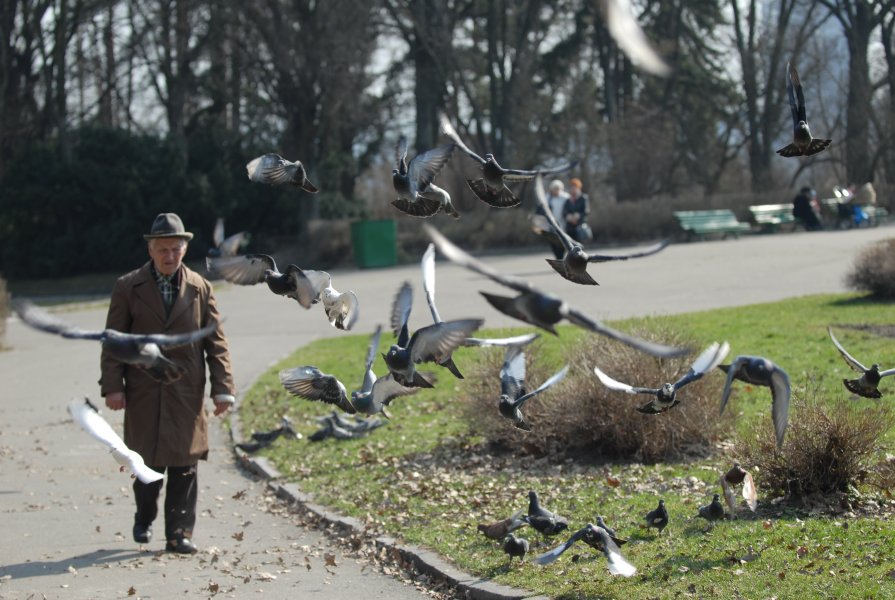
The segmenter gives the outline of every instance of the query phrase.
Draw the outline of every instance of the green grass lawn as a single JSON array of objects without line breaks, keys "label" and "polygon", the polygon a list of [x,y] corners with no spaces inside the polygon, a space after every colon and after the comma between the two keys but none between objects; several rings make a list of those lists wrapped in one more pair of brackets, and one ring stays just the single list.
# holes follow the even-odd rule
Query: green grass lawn
[{"label": "green grass lawn", "polygon": [[[773,504],[761,494],[761,473],[755,473],[760,493],[758,514],[718,523],[710,532],[695,514],[716,489],[718,472],[731,464],[722,444],[715,456],[690,462],[653,465],[525,457],[489,452],[483,440],[471,434],[455,399],[467,384],[437,367],[439,379],[436,388],[393,402],[393,420],[364,439],[319,442],[281,440],[265,451],[284,475],[322,503],[365,521],[374,530],[432,548],[466,571],[558,598],[825,598],[895,598],[895,527],[892,502],[862,490],[882,510],[831,515]],[[868,301],[852,295],[822,295],[767,304],[617,323],[623,329],[655,323],[685,332],[700,344],[728,339],[732,357],[741,354],[767,355],[790,373],[795,396],[810,388],[826,402],[861,408],[873,401],[850,399],[840,379],[853,376],[829,340],[825,327],[832,323],[839,340],[863,363],[880,361],[885,369],[895,363],[895,340],[844,327],[848,325],[891,325],[894,305]],[[527,504],[527,490],[537,489],[545,506],[569,518],[573,531],[601,514],[628,542],[621,551],[639,570],[631,579],[611,577],[602,556],[581,543],[550,566],[540,567],[529,562],[508,564],[498,542],[489,541],[476,531],[476,524],[501,519]],[[360,386],[367,336],[325,339],[300,349],[261,378],[243,399],[240,409],[244,432],[271,429],[285,413],[306,436],[318,428],[312,416],[328,413],[328,406],[290,397],[280,387],[277,370],[310,363],[339,377],[350,391]],[[731,400],[735,428],[742,433],[769,427],[769,392],[739,385]],[[564,327],[560,339],[542,335],[541,356],[552,368],[560,366],[561,346],[573,344],[580,331]],[[661,536],[641,528],[644,514],[655,507],[659,496],[665,499],[672,521]],[[454,357],[461,370],[471,369],[481,349],[461,349]],[[560,536],[532,552],[539,553],[566,539]],[[887,396],[895,390],[895,381],[885,381],[881,387]],[[483,399],[483,410],[496,410],[496,399]],[[534,543],[539,535],[524,527],[520,533]],[[497,330],[496,336],[528,329]],[[391,343],[391,334],[384,334],[383,347]],[[377,360],[380,376],[386,367]]]}]

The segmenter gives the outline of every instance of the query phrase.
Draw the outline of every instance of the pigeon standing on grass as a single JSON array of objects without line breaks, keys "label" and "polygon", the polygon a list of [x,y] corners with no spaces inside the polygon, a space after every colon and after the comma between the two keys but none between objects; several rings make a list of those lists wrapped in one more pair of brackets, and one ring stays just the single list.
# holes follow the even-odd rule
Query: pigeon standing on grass
[{"label": "pigeon standing on grass", "polygon": [[509,556],[511,564],[513,558],[519,557],[521,562],[529,550],[529,543],[527,539],[517,537],[513,534],[510,534],[504,541],[502,546],[503,552]]},{"label": "pigeon standing on grass", "polygon": [[787,62],[788,77],[787,82],[787,89],[793,125],[793,142],[775,152],[784,157],[801,156],[809,156],[821,152],[830,145],[832,139],[821,139],[812,137],[807,121],[804,96],[799,77],[794,66]]},{"label": "pigeon standing on grass", "polygon": [[292,162],[275,153],[268,153],[251,160],[246,166],[248,178],[254,182],[272,185],[290,185],[298,187],[309,193],[316,193],[320,190],[308,180],[306,170],[300,161]]},{"label": "pigeon standing on grass", "polygon": [[481,532],[486,537],[493,540],[500,540],[520,528],[527,524],[522,517],[524,511],[520,509],[507,518],[503,520],[488,524],[482,523],[477,525],[477,531]]},{"label": "pigeon standing on grass", "polygon": [[506,351],[505,360],[499,374],[501,383],[501,394],[498,406],[499,411],[502,416],[512,421],[516,428],[526,431],[531,431],[531,427],[522,413],[522,409],[526,401],[539,394],[563,379],[569,370],[568,364],[552,376],[536,389],[530,392],[526,392],[526,382],[525,353],[521,346],[509,346]]},{"label": "pigeon standing on grass", "polygon": [[565,319],[584,329],[614,339],[650,355],[662,358],[677,356],[686,353],[687,349],[668,346],[640,339],[609,327],[572,308],[562,299],[542,292],[530,284],[518,278],[501,274],[473,257],[458,247],[431,226],[424,224],[424,228],[440,252],[453,262],[489,278],[498,283],[516,291],[519,295],[512,298],[481,292],[488,302],[502,313],[546,330],[554,335],[558,335],[554,325]]},{"label": "pigeon standing on grass", "polygon": [[724,508],[720,501],[720,495],[716,493],[713,496],[711,503],[705,506],[699,507],[698,512],[698,516],[712,523],[724,518],[725,514]]},{"label": "pigeon standing on grass", "polygon": [[535,182],[534,187],[538,203],[557,238],[563,246],[565,251],[562,259],[546,259],[549,265],[564,278],[575,283],[586,285],[599,285],[586,270],[589,263],[625,260],[652,255],[664,249],[668,244],[668,240],[663,241],[643,251],[626,255],[613,256],[601,255],[589,255],[578,242],[572,239],[558,223],[547,201],[544,191],[542,177],[538,175]]},{"label": "pigeon standing on grass", "polygon": [[718,365],[721,369],[727,373],[727,377],[720,405],[720,413],[723,413],[729,399],[733,380],[739,380],[753,385],[769,387],[772,393],[772,416],[778,448],[782,447],[788,422],[788,415],[791,391],[790,381],[786,372],[773,362],[763,357],[751,356],[737,356],[730,365]]},{"label": "pigeon standing on grass", "polygon": [[615,544],[619,546],[624,545],[628,541],[618,537],[616,531],[608,526],[605,522],[602,516],[597,516],[597,525],[605,530]]},{"label": "pigeon standing on grass", "polygon": [[853,393],[865,398],[878,399],[883,396],[878,387],[881,379],[888,376],[895,375],[895,367],[881,372],[879,364],[874,363],[868,368],[847,352],[834,335],[831,327],[828,327],[828,332],[835,346],[847,364],[855,371],[862,374],[858,379],[843,379],[844,386]]},{"label": "pigeon standing on grass", "polygon": [[607,559],[609,571],[613,575],[632,577],[636,572],[636,568],[626,560],[608,532],[603,528],[589,523],[571,536],[567,542],[535,558],[534,562],[541,565],[549,564],[557,559],[578,541],[583,541],[593,548],[602,552]]},{"label": "pigeon standing on grass", "polygon": [[293,299],[306,309],[321,301],[330,324],[339,329],[350,330],[356,322],[359,315],[359,303],[354,291],[339,292],[332,287],[332,279],[328,272],[315,270],[304,270],[293,264],[289,265],[283,273],[279,272],[275,260],[271,256],[263,254],[249,254],[226,257],[208,257],[206,260],[208,271],[219,273],[225,280],[240,285],[253,285],[264,282],[273,293]]},{"label": "pigeon standing on grass", "polygon": [[399,196],[391,203],[400,211],[415,217],[431,217],[441,209],[454,218],[461,217],[453,206],[449,193],[433,184],[433,180],[447,163],[456,147],[453,143],[431,149],[413,158],[408,165],[407,160],[407,138],[401,135],[396,147],[396,167],[392,173],[394,189]]},{"label": "pigeon standing on grass", "polygon": [[611,378],[595,366],[594,372],[605,386],[613,390],[624,392],[628,394],[648,394],[656,396],[651,401],[637,408],[639,412],[647,414],[658,414],[666,411],[680,403],[676,396],[677,391],[686,385],[700,379],[707,373],[715,369],[726,356],[729,351],[728,343],[719,344],[715,342],[708,347],[693,363],[687,372],[674,383],[665,383],[659,388],[634,387]]},{"label": "pigeon standing on grass", "polygon": [[735,514],[737,510],[736,496],[733,490],[734,486],[742,484],[742,495],[751,511],[755,512],[757,505],[757,494],[752,475],[742,467],[739,462],[734,462],[732,468],[721,474],[719,478],[728,508],[731,514]]},{"label": "pigeon standing on grass", "polygon": [[142,483],[147,484],[163,479],[163,474],[147,467],[141,455],[127,447],[122,439],[99,413],[98,409],[87,398],[83,400],[73,399],[67,408],[73,418],[86,432],[109,448],[115,461],[120,465],[122,470],[127,469]]},{"label": "pigeon standing on grass", "polygon": [[669,522],[669,515],[665,506],[664,500],[660,498],[657,508],[647,513],[645,517],[646,525],[649,528],[657,528],[660,535]]},{"label": "pigeon standing on grass", "polygon": [[442,113],[440,117],[441,130],[446,135],[468,156],[479,163],[482,173],[482,177],[478,179],[466,179],[468,186],[481,201],[493,207],[504,208],[518,206],[521,202],[506,185],[507,183],[526,182],[535,178],[538,174],[549,175],[556,175],[572,169],[577,163],[567,164],[559,168],[536,171],[525,170],[507,169],[500,166],[492,154],[486,154],[483,158],[471,150],[462,140],[446,116]]},{"label": "pigeon standing on grass", "polygon": [[529,505],[527,515],[523,518],[531,527],[546,537],[552,536],[568,529],[568,520],[542,507],[540,504],[538,496],[535,491],[529,491]]},{"label": "pigeon standing on grass", "polygon": [[64,322],[27,300],[15,298],[12,302],[13,309],[23,322],[36,329],[46,332],[56,334],[68,339],[83,339],[100,341],[104,351],[118,361],[143,369],[154,379],[163,383],[171,383],[180,378],[186,370],[184,366],[169,359],[162,354],[162,348],[172,348],[198,342],[215,331],[219,324],[213,323],[201,329],[184,334],[136,334],[121,332],[113,329],[97,330],[86,330]]}]

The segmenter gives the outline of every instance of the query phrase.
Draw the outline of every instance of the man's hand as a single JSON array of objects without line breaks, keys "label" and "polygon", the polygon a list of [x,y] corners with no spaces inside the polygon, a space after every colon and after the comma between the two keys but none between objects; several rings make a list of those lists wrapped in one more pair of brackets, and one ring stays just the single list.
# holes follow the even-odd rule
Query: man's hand
[{"label": "man's hand", "polygon": [[120,410],[126,408],[126,398],[124,392],[113,392],[106,395],[105,402],[107,407],[112,410]]},{"label": "man's hand", "polygon": [[234,405],[235,399],[232,395],[226,394],[218,394],[212,398],[215,406],[214,413],[215,416],[219,416],[227,412],[230,407]]}]

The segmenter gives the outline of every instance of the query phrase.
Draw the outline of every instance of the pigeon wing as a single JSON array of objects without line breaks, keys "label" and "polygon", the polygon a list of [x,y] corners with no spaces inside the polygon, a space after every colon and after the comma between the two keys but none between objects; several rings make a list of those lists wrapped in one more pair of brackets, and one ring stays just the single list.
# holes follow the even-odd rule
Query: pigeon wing
[{"label": "pigeon wing", "polygon": [[377,379],[372,367],[376,358],[380,341],[382,328],[381,325],[377,325],[368,345],[367,353],[365,359],[365,373],[361,391],[363,393],[367,393],[371,391],[373,385]]},{"label": "pigeon wing", "polygon": [[116,460],[123,466],[129,467],[132,473],[143,483],[150,483],[162,479],[164,475],[147,467],[142,457],[137,453],[129,449],[120,437],[109,424],[88,401],[74,400],[69,404],[68,409],[74,420],[90,435],[110,448]]},{"label": "pigeon wing", "polygon": [[435,303],[435,245],[430,243],[423,256],[421,264],[424,292],[425,292],[429,308],[435,323],[442,322]]},{"label": "pigeon wing", "polygon": [[499,372],[499,376],[501,384],[501,394],[506,396],[512,400],[518,399],[524,392],[526,371],[525,364],[525,353],[521,346],[509,346],[506,351],[504,362]]},{"label": "pigeon wing", "polygon": [[[793,115],[794,121],[794,125],[798,125],[798,121],[802,121],[807,123],[805,103],[804,99],[802,86],[797,72],[794,66],[788,62],[789,81],[788,92],[789,90],[791,109],[794,102],[796,104]],[[793,89],[795,92],[795,99],[793,99]]]},{"label": "pigeon wing", "polygon": [[726,356],[729,351],[729,345],[726,341],[722,344],[715,342],[712,344],[697,357],[686,374],[676,381],[673,385],[675,391],[686,385],[699,379],[709,372],[715,369]]},{"label": "pigeon wing", "polygon": [[220,243],[216,243],[220,250],[221,256],[233,256],[237,254],[240,248],[248,243],[249,235],[247,232],[243,231],[232,235],[224,239]]},{"label": "pigeon wing", "polygon": [[752,475],[748,472],[745,473],[743,484],[742,495],[746,502],[752,512],[755,512],[757,507],[757,494],[756,489]]},{"label": "pigeon wing", "polygon": [[791,392],[790,380],[786,372],[778,366],[775,365],[771,375],[770,385],[772,393],[772,415],[776,438],[778,448],[782,446],[788,422],[788,416]]},{"label": "pigeon wing", "polygon": [[866,367],[856,359],[842,346],[833,333],[832,328],[828,325],[828,333],[835,346],[847,364],[855,371],[863,374],[867,371]]},{"label": "pigeon wing", "polygon": [[523,335],[504,338],[467,338],[463,343],[464,346],[486,347],[497,347],[520,346],[528,345],[540,336],[537,332]]},{"label": "pigeon wing", "polygon": [[407,347],[410,353],[411,360],[416,364],[423,362],[429,362],[438,357],[448,356],[451,352],[461,345],[466,338],[476,330],[483,325],[484,321],[480,319],[462,319],[435,324],[417,330],[410,339]]},{"label": "pigeon wing", "polygon": [[325,295],[323,301],[325,311],[330,324],[339,329],[344,330],[351,330],[359,317],[359,302],[355,293],[349,290],[345,292]]},{"label": "pigeon wing", "polygon": [[528,292],[541,293],[528,283],[518,278],[501,274],[473,257],[454,244],[433,227],[423,223],[423,227],[435,244],[439,252],[453,262],[487,277],[500,284],[520,292]]},{"label": "pigeon wing", "polygon": [[220,274],[226,281],[240,285],[253,285],[264,281],[266,270],[277,272],[276,264],[272,256],[261,254],[249,254],[233,256],[209,257],[205,261],[209,272]]},{"label": "pigeon wing", "polygon": [[395,154],[395,160],[396,168],[400,174],[405,175],[407,174],[407,162],[406,160],[408,148],[406,136],[401,135],[396,143]]},{"label": "pigeon wing", "polygon": [[613,379],[597,367],[594,367],[593,370],[604,386],[616,391],[624,392],[630,394],[636,394],[640,393],[647,394],[655,394],[660,390],[652,388],[635,387]]},{"label": "pigeon wing", "polygon": [[329,274],[323,271],[304,270],[291,263],[285,271],[292,279],[295,285],[297,300],[304,308],[309,309],[312,305],[320,300],[322,290],[330,285],[331,281]]},{"label": "pigeon wing", "polygon": [[521,408],[524,403],[530,398],[542,392],[551,387],[563,379],[566,375],[569,369],[568,364],[559,371],[549,378],[536,389],[524,395],[517,400],[517,408]]},{"label": "pigeon wing", "polygon": [[446,164],[457,145],[450,143],[429,150],[417,156],[410,162],[409,166],[408,177],[412,191],[423,192],[432,182],[437,175]]},{"label": "pigeon wing", "polygon": [[125,333],[109,330],[109,336],[122,340],[126,340],[137,344],[147,344],[152,343],[162,347],[171,348],[191,344],[204,338],[214,332],[217,328],[219,323],[215,322],[197,330],[180,334],[133,334]]},{"label": "pigeon wing", "polygon": [[335,405],[350,413],[356,412],[348,401],[344,385],[334,376],[323,373],[317,368],[312,366],[302,366],[291,369],[279,371],[279,377],[282,384],[289,393],[309,400],[313,400]]},{"label": "pigeon wing", "polygon": [[608,568],[611,574],[627,577],[633,576],[636,572],[636,568],[624,558],[619,548],[613,540],[611,535],[602,527],[592,525],[588,525],[588,529],[599,538],[602,551],[608,562]]},{"label": "pigeon wing", "polygon": [[419,387],[409,388],[404,386],[394,379],[393,375],[390,372],[388,375],[376,380],[372,387],[373,403],[374,406],[388,406],[393,399],[403,396],[414,395],[419,391]]},{"label": "pigeon wing", "polygon": [[668,358],[682,355],[689,351],[685,348],[681,348],[650,342],[614,329],[600,322],[590,318],[576,310],[565,306],[564,315],[569,321],[578,326],[616,340],[647,354],[661,358]]},{"label": "pigeon wing", "polygon": [[[791,111],[791,116],[794,130],[798,129],[798,124],[800,119],[799,114],[799,110],[794,91],[793,75],[795,70],[790,63],[787,63],[787,91],[789,103]],[[782,153],[793,145],[789,145],[783,149],[776,151],[783,156],[792,156],[792,154],[784,154]]]},{"label": "pigeon wing", "polygon": [[398,343],[399,346],[406,347],[407,340],[402,338],[406,333],[406,329],[412,307],[413,295],[411,283],[405,281],[399,289],[393,301],[390,316],[390,326],[395,336],[399,336]]},{"label": "pigeon wing", "polygon": [[726,473],[722,472],[719,478],[726,504],[730,513],[735,515],[737,508],[736,496],[731,485],[725,477]]},{"label": "pigeon wing", "polygon": [[439,120],[442,132],[452,140],[457,147],[471,158],[482,164],[486,164],[486,160],[474,152],[464,143],[450,121],[444,113],[440,113]]},{"label": "pigeon wing", "polygon": [[635,18],[630,0],[600,0],[598,3],[601,8],[608,31],[618,46],[633,63],[651,74],[659,76],[669,76],[671,69],[655,50]]},{"label": "pigeon wing", "polygon": [[536,557],[533,561],[535,563],[543,566],[551,563],[558,559],[562,554],[570,548],[578,541],[584,537],[588,531],[588,527],[585,527],[576,532],[564,543],[551,550]]},{"label": "pigeon wing", "polygon": [[25,299],[13,299],[11,303],[14,310],[21,320],[31,327],[50,333],[56,334],[66,338],[75,339],[84,339],[101,340],[105,335],[105,331],[83,329],[72,325],[58,318],[29,301]]},{"label": "pigeon wing", "polygon": [[565,231],[557,222],[553,213],[548,204],[543,186],[543,179],[539,173],[535,180],[534,188],[537,201],[554,232],[568,253],[576,244]]},{"label": "pigeon wing", "polygon": [[732,387],[732,383],[737,376],[739,372],[748,361],[748,357],[738,355],[730,365],[719,365],[719,368],[727,372],[727,377],[720,404],[719,410],[719,414],[723,414],[729,399]]},{"label": "pigeon wing", "polygon": [[223,242],[225,233],[224,224],[224,219],[219,217],[216,222],[213,232],[213,242],[215,246],[219,248]]},{"label": "pigeon wing", "polygon": [[666,239],[641,251],[623,255],[589,255],[588,262],[592,262],[596,263],[601,262],[618,261],[649,256],[658,253],[670,244],[670,240]]}]

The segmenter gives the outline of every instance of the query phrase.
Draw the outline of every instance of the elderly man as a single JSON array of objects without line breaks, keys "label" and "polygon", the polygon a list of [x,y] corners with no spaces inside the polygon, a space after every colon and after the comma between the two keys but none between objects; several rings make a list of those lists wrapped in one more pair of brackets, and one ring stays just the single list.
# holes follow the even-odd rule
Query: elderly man
[{"label": "elderly man", "polygon": [[[124,442],[139,454],[151,468],[168,475],[164,506],[166,551],[190,555],[198,550],[191,540],[196,518],[197,496],[197,462],[207,458],[208,448],[206,412],[203,405],[206,376],[204,361],[208,366],[215,415],[223,415],[234,402],[234,385],[230,367],[228,344],[221,329],[219,315],[210,283],[181,263],[191,236],[176,213],[164,213],[157,216],[146,238],[151,261],[118,279],[112,293],[105,327],[133,333],[184,333],[217,323],[215,331],[200,342],[167,350],[165,356],[182,367],[182,375],[172,382],[159,382],[145,370],[122,363],[103,352],[101,359],[101,391],[107,406],[113,410],[124,409]],[[138,543],[147,544],[152,536],[151,525],[158,512],[157,502],[163,481],[147,484],[135,480],[133,486],[136,504],[133,538]]]}]

